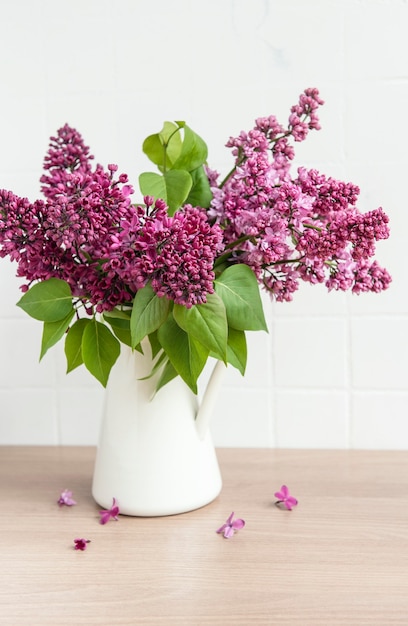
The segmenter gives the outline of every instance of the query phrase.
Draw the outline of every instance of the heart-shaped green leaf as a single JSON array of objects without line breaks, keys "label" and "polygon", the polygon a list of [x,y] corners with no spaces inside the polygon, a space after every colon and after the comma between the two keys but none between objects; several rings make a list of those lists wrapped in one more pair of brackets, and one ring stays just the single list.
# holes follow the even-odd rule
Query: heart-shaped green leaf
[{"label": "heart-shaped green leaf", "polygon": [[168,360],[164,367],[156,386],[156,392],[158,391],[177,376],[177,372],[169,360]]},{"label": "heart-shaped green leaf", "polygon": [[166,169],[170,169],[181,153],[182,141],[180,134],[180,126],[170,122],[164,122],[162,130],[158,133],[148,136],[143,143],[143,151],[153,163],[157,165],[161,171],[165,171]]},{"label": "heart-shaped green leaf", "polygon": [[17,304],[21,308],[29,315],[35,319],[46,322],[54,322],[62,320],[67,317],[73,309],[71,288],[63,279],[51,278],[34,285],[24,294]]},{"label": "heart-shaped green leaf", "polygon": [[174,318],[177,323],[182,329],[201,343],[220,360],[226,361],[228,330],[226,310],[222,300],[216,293],[212,294],[208,294],[206,303],[193,306],[189,309],[183,306],[175,304],[173,311]]},{"label": "heart-shaped green leaf", "polygon": [[153,331],[155,332],[150,333],[148,337],[151,349],[153,360],[162,349],[162,347],[158,339],[157,335],[157,331]]},{"label": "heart-shaped green leaf", "polygon": [[267,330],[267,326],[265,321],[262,303],[260,296],[258,283],[254,273],[246,264],[237,264],[227,268],[215,281],[215,287],[216,291],[223,301],[227,312],[227,317],[229,326],[238,330]]},{"label": "heart-shaped green leaf", "polygon": [[83,363],[82,352],[82,339],[84,331],[87,325],[91,323],[90,318],[80,318],[70,327],[66,336],[64,348],[67,362],[67,373],[75,369]]},{"label": "heart-shaped green leaf", "polygon": [[208,358],[209,352],[203,345],[181,329],[175,321],[172,314],[169,314],[167,321],[158,329],[158,338],[170,361],[176,371],[183,379],[196,395],[197,392],[197,380]]},{"label": "heart-shaped green leaf", "polygon": [[208,154],[207,146],[203,139],[188,126],[184,124],[184,137],[180,155],[174,163],[173,165],[173,169],[186,170],[191,172],[206,162]]},{"label": "heart-shaped green leaf", "polygon": [[181,207],[185,202],[192,186],[192,179],[189,173],[183,170],[168,170],[162,175],[151,172],[142,173],[139,177],[139,183],[140,189],[143,195],[149,195],[154,197],[163,199],[167,204],[169,208],[168,212],[170,216],[174,215],[175,211]]},{"label": "heart-shaped green leaf", "polygon": [[192,178],[192,188],[186,200],[186,203],[204,208],[208,208],[209,207],[213,196],[212,195],[208,178],[204,171],[204,167],[202,165],[189,173]]},{"label": "heart-shaped green leaf", "polygon": [[103,315],[104,320],[109,323],[116,337],[123,343],[131,347],[130,319],[130,316],[124,313],[119,310],[113,310],[115,314],[109,314],[112,312],[105,312]]},{"label": "heart-shaped green leaf", "polygon": [[134,347],[141,342],[143,338],[157,330],[164,322],[168,314],[170,301],[164,297],[158,297],[149,282],[146,286],[138,290],[134,299],[130,323],[131,339],[131,345]]},{"label": "heart-shaped green leaf", "polygon": [[227,355],[227,362],[239,370],[239,371],[244,377],[247,361],[247,346],[245,332],[231,328],[229,328],[228,336]]},{"label": "heart-shaped green leaf", "polygon": [[66,317],[61,320],[54,322],[44,322],[43,329],[40,359],[41,360],[46,353],[48,349],[57,343],[63,336],[66,332],[75,313],[76,312],[72,309]]},{"label": "heart-shaped green leaf", "polygon": [[103,386],[106,387],[110,371],[119,356],[120,350],[120,345],[118,341],[107,327],[106,325],[95,320],[91,320],[86,326],[83,333],[82,342],[82,355],[83,361],[86,367],[95,378],[100,381]]}]

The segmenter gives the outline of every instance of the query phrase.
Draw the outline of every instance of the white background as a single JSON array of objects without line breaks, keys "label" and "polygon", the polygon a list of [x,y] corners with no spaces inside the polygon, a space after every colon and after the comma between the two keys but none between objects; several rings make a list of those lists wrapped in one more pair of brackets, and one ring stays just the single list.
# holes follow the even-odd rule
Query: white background
[{"label": "white background", "polygon": [[[274,113],[285,124],[290,108],[305,87],[318,87],[326,104],[320,111],[322,129],[298,147],[297,162],[361,186],[360,207],[363,212],[382,206],[390,216],[391,238],[378,244],[377,259],[390,270],[394,281],[388,292],[378,295],[329,294],[322,288],[305,286],[290,304],[265,304],[270,334],[253,333],[249,342],[249,360],[246,378],[229,370],[212,425],[216,445],[250,446],[408,449],[408,296],[405,260],[408,225],[407,175],[408,111],[408,4],[406,0],[74,0],[1,1],[0,74],[0,186],[33,200],[39,196],[39,179],[49,136],[67,121],[79,130],[99,163],[117,163],[137,185],[137,174],[150,168],[140,148],[145,135],[159,131],[164,120],[183,119],[208,142],[210,166],[226,174],[231,166],[230,154],[224,145],[229,136],[252,127],[254,118]],[[66,376],[62,346],[52,349],[39,365],[41,326],[14,306],[20,294],[14,266],[5,258],[0,263],[0,444],[96,444],[104,392],[83,368]]]}]

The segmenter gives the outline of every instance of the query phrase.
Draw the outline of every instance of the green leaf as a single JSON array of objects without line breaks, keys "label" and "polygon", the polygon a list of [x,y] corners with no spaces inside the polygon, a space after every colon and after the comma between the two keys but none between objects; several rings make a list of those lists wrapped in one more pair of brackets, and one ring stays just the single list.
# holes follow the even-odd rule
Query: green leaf
[{"label": "green leaf", "polygon": [[244,377],[247,361],[247,346],[245,332],[231,328],[229,328],[228,336],[227,355],[227,361],[234,367],[238,369]]},{"label": "green leaf", "polygon": [[134,348],[147,335],[149,335],[158,329],[167,317],[170,305],[170,301],[164,297],[158,297],[149,282],[144,288],[138,290],[134,299],[130,323],[131,339],[131,344]]},{"label": "green leaf", "polygon": [[186,125],[184,125],[184,137],[180,155],[173,165],[173,169],[185,170],[190,171],[197,169],[198,167],[206,162],[208,154],[207,146],[203,139],[193,131]]},{"label": "green leaf", "polygon": [[189,173],[192,178],[192,188],[185,202],[194,206],[199,206],[203,208],[207,208],[209,207],[213,196],[211,191],[209,182],[204,170],[203,166],[201,166]]},{"label": "green leaf", "polygon": [[[110,315],[111,312],[105,312],[103,315],[104,320],[109,323],[115,335],[120,341],[126,345],[131,346],[130,318],[130,316],[123,313],[123,315]],[[122,313],[119,309],[114,313],[120,314]]]},{"label": "green leaf", "polygon": [[157,373],[164,365],[168,360],[168,358],[164,351],[162,350],[160,355],[154,363],[151,370],[148,375],[139,379],[140,380],[145,380],[149,379]]},{"label": "green leaf", "polygon": [[84,330],[82,340],[82,355],[83,361],[86,367],[95,378],[105,387],[108,380],[110,371],[119,356],[120,350],[120,344],[105,324],[99,322],[94,319],[87,324]]},{"label": "green leaf", "polygon": [[34,285],[24,294],[17,304],[21,308],[29,315],[35,319],[46,322],[54,322],[64,320],[73,309],[71,288],[65,281],[55,278],[51,278]]},{"label": "green leaf", "polygon": [[167,195],[166,199],[169,209],[168,214],[171,216],[185,203],[192,186],[192,179],[190,174],[183,170],[168,170],[163,176],[166,186]]},{"label": "green leaf", "polygon": [[156,386],[156,391],[157,391],[166,385],[178,375],[176,371],[172,365],[169,360],[168,360],[165,366],[164,367]]},{"label": "green leaf", "polygon": [[226,310],[222,300],[216,293],[207,295],[207,303],[193,306],[189,309],[183,306],[175,304],[173,310],[174,319],[182,329],[201,343],[218,358],[226,362],[226,358],[228,330]]},{"label": "green leaf", "polygon": [[126,309],[118,308],[116,308],[112,309],[103,313],[103,317],[106,319],[108,318],[112,318],[124,320],[129,320],[131,316],[131,309],[130,307]]},{"label": "green leaf", "polygon": [[197,395],[197,380],[208,358],[209,352],[203,345],[181,329],[175,321],[172,314],[169,314],[167,321],[158,329],[158,338],[170,361],[176,371],[191,389]]},{"label": "green leaf", "polygon": [[164,367],[156,386],[156,392],[158,391],[177,376],[177,372],[169,360]]},{"label": "green leaf", "polygon": [[184,204],[189,194],[192,184],[192,179],[189,173],[183,170],[168,170],[162,175],[151,172],[142,173],[139,177],[139,183],[140,189],[143,195],[150,195],[156,198],[162,198],[167,204],[169,208],[168,214],[172,216],[178,208]]},{"label": "green leaf", "polygon": [[228,322],[229,326],[238,330],[267,330],[262,303],[260,296],[258,283],[254,273],[246,264],[236,264],[226,269],[214,282],[216,291],[223,301],[226,308]]},{"label": "green leaf", "polygon": [[158,339],[157,335],[157,331],[153,331],[155,332],[150,333],[148,337],[151,349],[152,355],[153,360],[162,349],[162,347]]},{"label": "green leaf", "polygon": [[114,334],[120,342],[130,347],[131,347],[131,337],[130,330],[125,329],[117,327],[112,325],[112,329]]},{"label": "green leaf", "polygon": [[77,320],[69,329],[65,341],[65,353],[67,361],[67,373],[75,369],[83,363],[82,352],[82,339],[84,331],[87,325],[91,323],[90,318],[83,318]]},{"label": "green leaf", "polygon": [[139,184],[140,190],[143,196],[149,195],[155,198],[161,198],[166,201],[167,195],[166,185],[163,176],[157,173],[153,172],[145,172],[139,175]]},{"label": "green leaf", "polygon": [[40,359],[41,360],[46,353],[48,349],[57,343],[63,336],[66,332],[75,313],[73,308],[68,315],[64,319],[53,322],[44,322],[43,329]]},{"label": "green leaf", "polygon": [[177,125],[171,122],[164,122],[162,130],[158,133],[148,136],[143,143],[143,151],[153,163],[155,163],[162,171],[171,168],[173,164],[181,153],[182,141],[179,131],[181,124]]}]

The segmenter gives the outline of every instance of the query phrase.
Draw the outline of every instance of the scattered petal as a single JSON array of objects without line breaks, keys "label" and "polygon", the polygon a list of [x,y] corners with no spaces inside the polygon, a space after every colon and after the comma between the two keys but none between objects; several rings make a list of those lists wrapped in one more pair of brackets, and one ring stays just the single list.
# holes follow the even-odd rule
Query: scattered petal
[{"label": "scattered petal", "polygon": [[120,511],[115,498],[113,498],[113,502],[111,508],[107,510],[103,510],[99,512],[100,516],[101,516],[100,521],[101,524],[106,524],[111,518],[117,521]]},{"label": "scattered petal", "polygon": [[89,539],[79,538],[74,539],[74,541],[75,546],[74,547],[75,550],[79,550],[83,551],[87,548],[87,544],[91,542],[90,541]]},{"label": "scattered petal", "polygon": [[57,502],[59,506],[63,506],[64,505],[69,506],[76,505],[77,503],[72,497],[72,491],[65,489],[65,490],[61,492],[60,496]]},{"label": "scattered petal", "polygon": [[290,495],[288,487],[283,484],[280,490],[274,494],[278,500],[274,504],[278,505],[282,503],[285,506],[287,510],[292,510],[292,507],[298,505],[298,500],[294,497]]},{"label": "scattered petal", "polygon": [[226,521],[216,532],[219,533],[223,533],[224,538],[230,538],[234,535],[235,531],[242,529],[245,525],[245,520],[238,518],[233,521],[234,513],[233,511]]}]

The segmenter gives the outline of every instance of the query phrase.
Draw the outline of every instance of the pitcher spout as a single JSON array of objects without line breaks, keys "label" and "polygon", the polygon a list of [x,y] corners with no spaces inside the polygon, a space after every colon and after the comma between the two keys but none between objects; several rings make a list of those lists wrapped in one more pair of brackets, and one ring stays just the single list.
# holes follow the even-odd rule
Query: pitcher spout
[{"label": "pitcher spout", "polygon": [[196,416],[195,423],[198,435],[202,441],[205,437],[208,430],[210,421],[223,379],[225,374],[226,368],[225,364],[221,361],[217,361],[212,372],[206,388],[199,408]]}]

